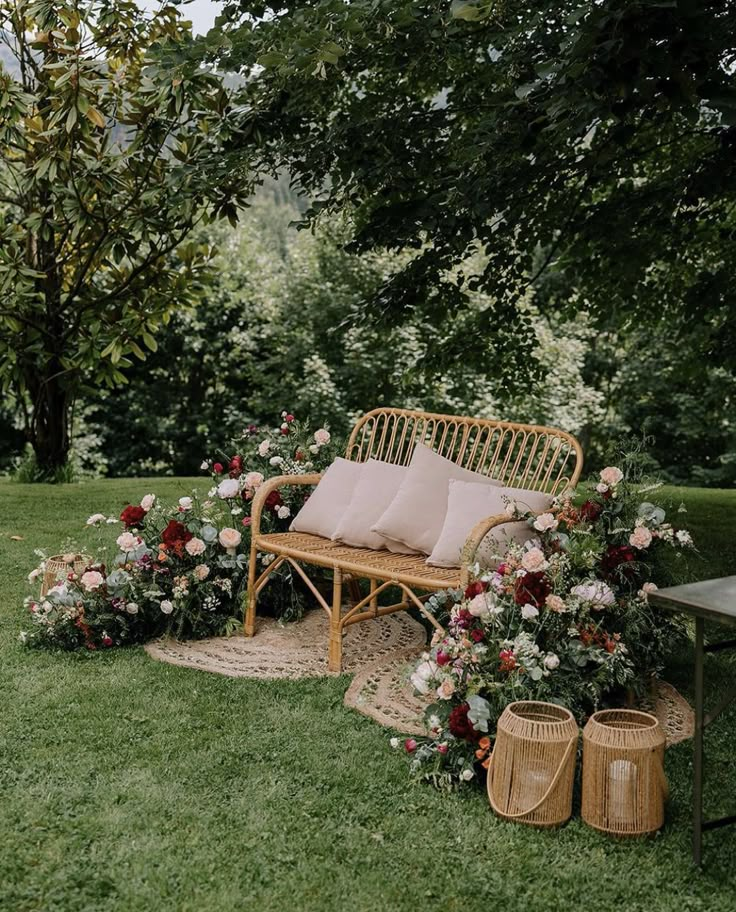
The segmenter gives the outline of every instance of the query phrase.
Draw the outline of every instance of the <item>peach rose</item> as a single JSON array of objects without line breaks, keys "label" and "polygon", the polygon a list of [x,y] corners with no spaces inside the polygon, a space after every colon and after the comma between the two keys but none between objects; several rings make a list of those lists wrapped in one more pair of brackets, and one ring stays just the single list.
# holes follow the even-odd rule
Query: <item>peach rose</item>
[{"label": "peach rose", "polygon": [[439,687],[438,687],[436,692],[439,699],[447,700],[451,698],[455,691],[455,683],[450,679],[445,679]]},{"label": "peach rose", "polygon": [[528,572],[537,572],[545,570],[549,565],[541,549],[537,548],[533,548],[524,553],[521,562],[523,568]]},{"label": "peach rose", "polygon": [[261,472],[254,471],[246,474],[244,478],[244,483],[247,488],[256,489],[263,483],[264,477]]},{"label": "peach rose", "polygon": [[644,526],[637,526],[629,538],[629,542],[635,549],[643,550],[650,546],[652,539],[652,533]]},{"label": "peach rose", "polygon": [[552,611],[559,613],[564,612],[566,607],[563,599],[559,596],[550,593],[545,600],[546,607]]},{"label": "peach rose", "polygon": [[208,577],[210,572],[210,568],[205,564],[199,564],[194,569],[194,574],[199,581],[202,581]]},{"label": "peach rose", "polygon": [[194,537],[185,544],[185,551],[192,556],[198,556],[204,553],[206,546],[204,541],[200,538]]},{"label": "peach rose", "polygon": [[219,534],[219,540],[221,545],[228,550],[237,548],[236,547],[240,544],[242,537],[240,532],[232,528],[226,527],[221,530]]}]

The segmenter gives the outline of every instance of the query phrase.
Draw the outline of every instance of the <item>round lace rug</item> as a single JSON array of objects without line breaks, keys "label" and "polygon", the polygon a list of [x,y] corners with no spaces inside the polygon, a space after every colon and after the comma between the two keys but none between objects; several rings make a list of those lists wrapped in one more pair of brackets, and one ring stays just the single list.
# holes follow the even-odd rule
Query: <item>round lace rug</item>
[{"label": "round lace rug", "polygon": [[[346,693],[344,703],[349,707],[353,708],[383,725],[407,734],[423,736],[427,731],[423,721],[425,708],[431,701],[416,695],[409,679],[419,651],[415,648],[399,650],[373,664],[358,671]],[[694,714],[692,708],[673,686],[663,681],[657,681],[654,694],[641,701],[639,708],[656,716],[663,728],[669,746],[691,738],[694,732]]]},{"label": "round lace rug", "polygon": [[[230,676],[263,679],[291,679],[329,675],[327,660],[329,628],[326,613],[320,609],[306,612],[303,619],[295,623],[281,624],[273,618],[259,618],[254,638],[237,635],[232,637],[185,641],[166,638],[146,644],[145,649],[153,658],[174,664]],[[419,653],[426,643],[426,633],[423,627],[404,611],[368,622],[353,624],[347,628],[343,643],[343,673],[353,673],[382,662],[397,651]]]}]

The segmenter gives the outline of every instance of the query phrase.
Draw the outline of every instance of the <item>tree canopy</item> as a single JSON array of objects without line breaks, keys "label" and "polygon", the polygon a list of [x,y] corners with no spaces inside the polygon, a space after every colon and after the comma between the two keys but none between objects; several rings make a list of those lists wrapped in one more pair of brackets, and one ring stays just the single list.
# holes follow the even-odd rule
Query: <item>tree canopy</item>
[{"label": "tree canopy", "polygon": [[[736,86],[736,4],[730,0],[558,0],[544,3],[507,0],[351,0],[298,0],[294,2],[231,3],[206,44],[222,65],[249,77],[243,93],[263,130],[265,154],[289,169],[296,183],[314,199],[310,219],[326,211],[350,211],[354,222],[353,250],[413,248],[415,255],[373,297],[385,314],[422,313],[429,324],[461,327],[443,342],[449,361],[481,350],[485,339],[495,350],[494,368],[512,378],[527,364],[531,324],[517,305],[525,288],[550,267],[565,274],[564,298],[550,299],[551,306],[588,309],[600,322],[664,324],[701,358],[732,363],[736,334],[733,282],[736,257]],[[469,321],[461,319],[476,288],[489,294],[489,306]]]},{"label": "tree canopy", "polygon": [[133,0],[46,2],[0,0],[0,222],[0,380],[25,406],[26,432],[43,472],[51,474],[65,463],[69,447],[69,417],[75,400],[84,385],[125,383],[124,368],[156,347],[156,333],[175,308],[187,304],[198,291],[212,253],[206,245],[187,242],[200,221],[225,216],[234,221],[253,183],[243,159],[248,143],[248,115],[234,105],[219,78],[186,57],[191,36],[175,6],[165,5],[154,14],[143,13]]}]

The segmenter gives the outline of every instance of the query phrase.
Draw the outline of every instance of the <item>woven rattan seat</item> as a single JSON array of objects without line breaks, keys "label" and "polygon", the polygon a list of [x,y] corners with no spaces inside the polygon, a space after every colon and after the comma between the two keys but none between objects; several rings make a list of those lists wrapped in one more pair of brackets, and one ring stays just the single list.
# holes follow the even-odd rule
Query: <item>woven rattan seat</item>
[{"label": "woven rattan seat", "polygon": [[[272,477],[259,488],[252,506],[252,539],[245,623],[245,635],[254,635],[257,599],[270,574],[286,561],[298,572],[330,619],[329,666],[331,671],[341,671],[342,636],[347,625],[413,607],[425,612],[423,601],[431,591],[465,586],[479,546],[490,530],[510,520],[506,514],[489,517],[477,524],[468,537],[458,569],[428,566],[425,555],[410,555],[352,547],[315,535],[299,533],[260,534],[260,517],[268,495],[279,488],[292,485],[317,485],[321,476],[317,474]],[[557,494],[577,483],[582,469],[582,450],[577,440],[566,432],[546,427],[386,408],[367,413],[356,424],[347,444],[346,459],[363,462],[370,458],[407,466],[417,443],[422,443],[466,469],[493,477],[509,486]],[[333,569],[333,604],[328,603],[307,575],[303,565],[314,565]],[[369,594],[343,612],[342,597],[343,573],[353,579],[369,579]],[[403,601],[389,605],[379,605],[379,596],[390,587],[400,589]],[[276,555],[258,577],[257,554]],[[431,622],[439,626],[431,615],[424,613]]]}]

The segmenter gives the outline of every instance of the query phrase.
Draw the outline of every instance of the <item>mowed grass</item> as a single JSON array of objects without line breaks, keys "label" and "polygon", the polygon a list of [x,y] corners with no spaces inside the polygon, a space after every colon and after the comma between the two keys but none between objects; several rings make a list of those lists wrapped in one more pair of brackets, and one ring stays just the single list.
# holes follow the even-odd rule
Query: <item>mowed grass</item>
[{"label": "mowed grass", "polygon": [[[0,485],[0,910],[66,912],[167,910],[227,912],[305,910],[515,910],[594,909],[598,912],[736,909],[736,828],[705,835],[705,871],[697,873],[690,863],[691,745],[686,743],[666,753],[672,794],[665,830],[654,838],[628,842],[611,840],[586,828],[577,815],[559,832],[536,831],[494,819],[481,792],[449,796],[409,780],[403,755],[388,748],[389,733],[341,704],[348,678],[268,683],[225,678],[154,662],[139,647],[94,655],[51,654],[23,649],[16,640],[25,620],[21,604],[35,547],[51,549],[80,530],[89,513],[113,511],[151,490],[170,499],[188,492],[194,479],[100,481],[61,487]],[[689,505],[686,519],[703,553],[685,568],[691,578],[736,573],[736,492],[670,489],[661,496]],[[713,814],[736,810],[736,713],[732,709],[708,735],[708,807]],[[725,654],[707,661],[711,688],[725,687],[736,667]],[[691,657],[685,653],[667,673],[684,691],[690,687]]]}]

